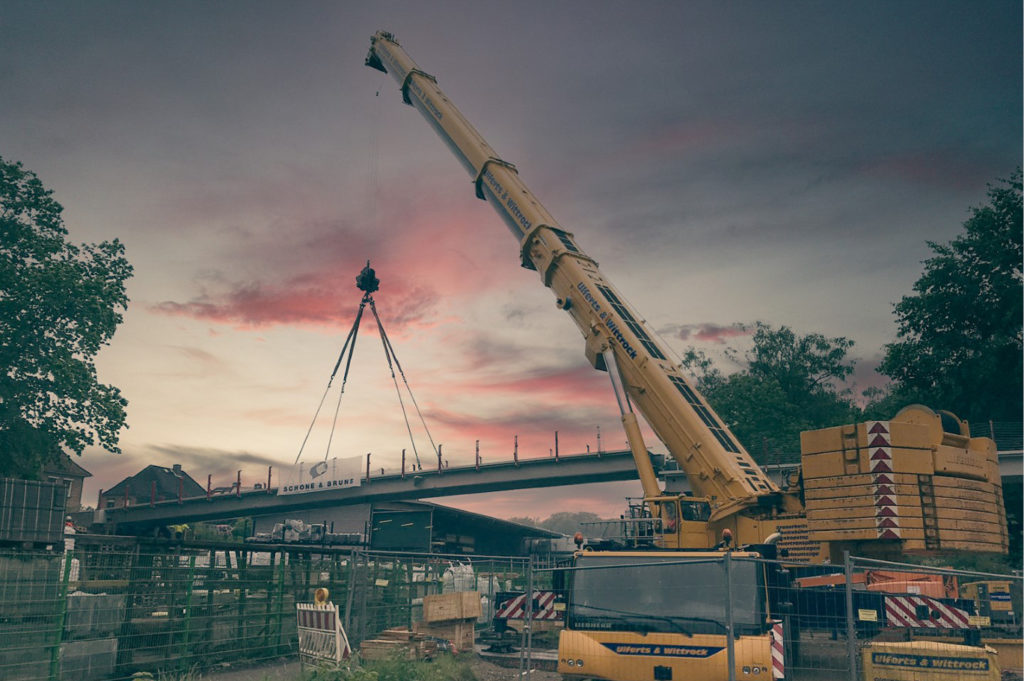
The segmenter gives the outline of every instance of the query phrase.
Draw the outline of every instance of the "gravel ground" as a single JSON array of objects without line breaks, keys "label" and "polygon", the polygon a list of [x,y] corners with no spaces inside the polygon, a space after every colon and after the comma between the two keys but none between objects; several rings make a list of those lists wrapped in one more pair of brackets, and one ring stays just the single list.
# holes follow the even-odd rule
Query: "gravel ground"
[{"label": "gravel ground", "polygon": [[203,681],[298,681],[301,677],[300,663],[294,658],[283,658],[274,662],[258,666],[239,669],[209,670],[203,673],[200,678]]},{"label": "gravel ground", "polygon": [[531,675],[526,675],[521,679],[518,667],[512,668],[500,667],[476,657],[470,665],[478,681],[560,681],[561,677],[558,673],[543,671],[533,671]]}]

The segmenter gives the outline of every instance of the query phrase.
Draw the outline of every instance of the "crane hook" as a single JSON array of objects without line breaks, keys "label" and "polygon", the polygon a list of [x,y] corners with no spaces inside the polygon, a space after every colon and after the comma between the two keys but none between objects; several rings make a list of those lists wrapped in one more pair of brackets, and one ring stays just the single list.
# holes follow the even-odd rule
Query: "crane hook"
[{"label": "crane hook", "polygon": [[368,294],[378,290],[380,282],[376,276],[374,270],[370,266],[370,261],[368,260],[366,265],[356,278],[356,287]]}]

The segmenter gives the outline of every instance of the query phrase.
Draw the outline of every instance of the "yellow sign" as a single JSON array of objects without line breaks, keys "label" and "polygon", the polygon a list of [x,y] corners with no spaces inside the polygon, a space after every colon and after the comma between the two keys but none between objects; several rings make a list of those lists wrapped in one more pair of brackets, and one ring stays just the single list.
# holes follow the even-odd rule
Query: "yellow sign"
[{"label": "yellow sign", "polygon": [[991,626],[991,618],[988,616],[979,616],[971,615],[968,619],[969,625],[974,626],[985,626],[983,627]]},{"label": "yellow sign", "polygon": [[876,610],[868,609],[858,609],[858,618],[860,621],[873,622],[878,622],[878,614]]}]

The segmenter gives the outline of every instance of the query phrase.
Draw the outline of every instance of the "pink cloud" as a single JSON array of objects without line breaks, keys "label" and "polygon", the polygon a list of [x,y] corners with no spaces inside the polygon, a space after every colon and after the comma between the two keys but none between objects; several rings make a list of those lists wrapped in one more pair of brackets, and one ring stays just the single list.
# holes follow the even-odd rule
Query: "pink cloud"
[{"label": "pink cloud", "polygon": [[580,422],[592,421],[598,423],[615,418],[611,407],[606,412],[594,411],[591,419],[581,418],[579,412],[566,405],[560,405],[547,401],[535,400],[525,406],[500,412],[500,416],[490,416],[432,407],[425,411],[425,417],[429,424],[439,424],[445,432],[449,441],[471,442],[477,439],[484,439],[494,442],[507,442],[511,444],[515,435],[519,435],[520,446],[529,443],[546,453],[548,448],[553,445],[554,432],[559,431],[560,438],[577,439],[593,439],[596,431],[590,426],[581,426]]},{"label": "pink cloud", "polygon": [[751,330],[745,326],[738,323],[726,326],[710,323],[690,325],[682,325],[676,328],[677,337],[685,341],[690,340],[723,344],[728,340],[726,339],[751,335]]},{"label": "pink cloud", "polygon": [[464,381],[456,385],[454,389],[479,394],[505,394],[518,400],[527,395],[532,400],[542,400],[557,404],[584,405],[593,406],[613,403],[612,389],[606,373],[597,371],[587,365],[566,368],[538,368],[526,372],[520,371],[513,375]]},{"label": "pink cloud", "polygon": [[730,126],[719,121],[710,120],[698,121],[690,121],[683,123],[673,123],[649,130],[643,137],[640,138],[629,152],[647,157],[653,154],[676,156],[682,152],[717,144],[723,139],[735,139],[737,131]]},{"label": "pink cloud", "polygon": [[954,154],[944,150],[888,156],[865,164],[860,169],[862,173],[885,180],[898,179],[924,185],[928,185],[941,190],[963,192],[974,191],[989,180],[990,167],[958,154]]},{"label": "pink cloud", "polygon": [[[398,329],[431,326],[439,299],[455,301],[484,294],[498,287],[505,287],[516,272],[514,243],[507,243],[507,258],[487,253],[497,239],[481,239],[473,210],[454,211],[427,203],[418,205],[415,214],[398,206],[383,222],[408,226],[399,233],[386,227],[369,235],[333,221],[308,221],[298,229],[275,225],[271,234],[251,234],[231,242],[246,244],[225,257],[225,266],[258,274],[241,276],[223,272],[206,276],[199,282],[204,290],[187,301],[164,301],[149,307],[156,313],[189,317],[242,328],[256,328],[282,324],[336,327],[351,325],[359,295],[354,283],[358,273],[369,259],[382,283],[376,296],[382,317]],[[281,240],[280,233],[306,235]],[[504,237],[496,224],[493,237]]]}]

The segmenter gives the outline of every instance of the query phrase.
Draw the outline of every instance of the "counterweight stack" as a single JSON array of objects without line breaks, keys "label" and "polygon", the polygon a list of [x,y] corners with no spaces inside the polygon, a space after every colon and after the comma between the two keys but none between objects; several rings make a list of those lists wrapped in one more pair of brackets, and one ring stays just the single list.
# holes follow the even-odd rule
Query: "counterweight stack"
[{"label": "counterweight stack", "polygon": [[995,443],[987,437],[970,437],[968,425],[949,413],[936,413],[924,406],[906,407],[889,421],[872,421],[804,432],[801,439],[806,509],[810,540],[837,543],[862,555],[887,555],[896,557],[903,553],[931,553],[957,551],[1006,553],[1008,548],[1005,512]]}]

